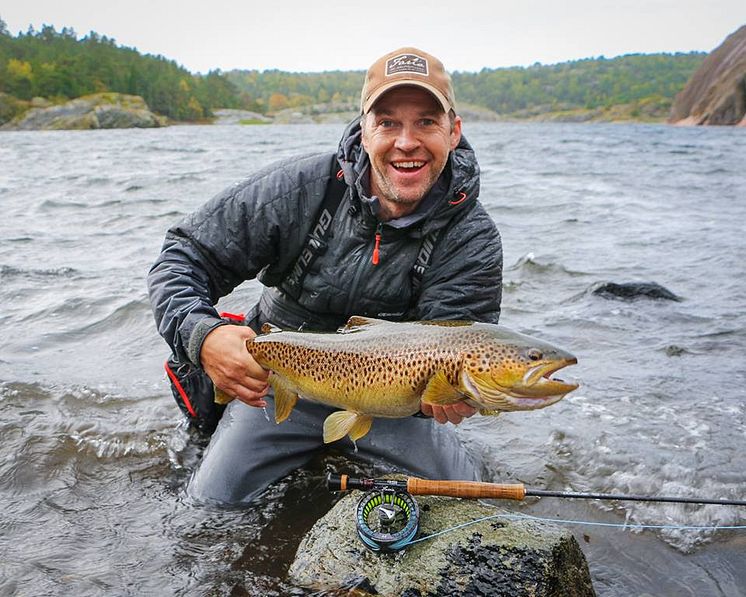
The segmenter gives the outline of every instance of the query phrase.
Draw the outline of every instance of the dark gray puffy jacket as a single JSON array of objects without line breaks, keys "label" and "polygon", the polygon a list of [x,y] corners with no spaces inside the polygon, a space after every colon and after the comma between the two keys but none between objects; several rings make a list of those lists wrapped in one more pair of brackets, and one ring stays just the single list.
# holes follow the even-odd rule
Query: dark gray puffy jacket
[{"label": "dark gray puffy jacket", "polygon": [[[327,246],[311,265],[296,301],[278,288],[296,261],[315,222],[331,173],[332,154],[312,155],[275,163],[224,191],[168,231],[161,253],[148,275],[148,284],[158,329],[178,358],[198,365],[202,341],[211,330],[223,323],[213,305],[245,280],[257,278],[266,286],[261,298],[249,315],[253,329],[268,321],[280,327],[329,330],[337,329],[352,314],[396,320],[466,319],[497,323],[500,312],[502,264],[501,240],[494,223],[478,201],[479,169],[472,149],[464,138],[452,154],[442,176],[413,215],[380,224],[364,191],[369,161],[360,144],[360,130],[357,120],[348,125],[336,157],[349,187],[333,221]],[[418,293],[412,293],[413,268],[426,236],[438,238]],[[371,263],[377,228],[381,234],[379,264]]]}]

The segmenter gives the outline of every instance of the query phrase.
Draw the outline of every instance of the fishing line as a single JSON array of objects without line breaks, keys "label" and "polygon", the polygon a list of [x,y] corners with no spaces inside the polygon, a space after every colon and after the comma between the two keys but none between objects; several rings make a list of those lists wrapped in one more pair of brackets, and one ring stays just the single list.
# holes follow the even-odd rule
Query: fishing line
[{"label": "fishing line", "polygon": [[494,514],[470,521],[409,541],[406,545],[410,545],[452,532],[456,530],[489,520],[499,518],[511,520],[527,520],[559,524],[593,526],[608,527],[626,530],[645,530],[649,529],[662,530],[746,530],[746,525],[733,525],[725,526],[707,525],[703,526],[681,525],[662,525],[618,523],[601,522],[565,519],[558,519],[521,514]]}]

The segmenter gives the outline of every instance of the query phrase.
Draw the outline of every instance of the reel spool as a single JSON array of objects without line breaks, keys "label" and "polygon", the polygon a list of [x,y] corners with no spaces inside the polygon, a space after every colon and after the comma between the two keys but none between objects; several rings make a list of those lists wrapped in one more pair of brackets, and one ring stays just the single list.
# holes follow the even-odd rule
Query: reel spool
[{"label": "reel spool", "polygon": [[388,488],[370,491],[363,495],[358,504],[356,518],[357,531],[361,540],[368,549],[376,553],[395,552],[404,548],[415,536],[419,528],[419,509],[415,500],[409,493]]}]

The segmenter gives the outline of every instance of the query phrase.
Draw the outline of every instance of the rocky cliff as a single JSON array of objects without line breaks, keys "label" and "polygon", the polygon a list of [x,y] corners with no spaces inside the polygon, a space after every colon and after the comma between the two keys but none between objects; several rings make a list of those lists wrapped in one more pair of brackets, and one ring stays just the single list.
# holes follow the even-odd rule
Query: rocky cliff
[{"label": "rocky cliff", "polygon": [[746,126],[746,24],[725,39],[721,45],[709,54],[701,66],[692,76],[683,90],[677,95],[672,108],[669,121],[678,124],[701,125],[737,125]]},{"label": "rocky cliff", "polygon": [[158,127],[166,124],[165,119],[151,112],[142,97],[116,93],[99,93],[78,98],[59,105],[51,106],[33,107],[2,126],[1,130],[48,130],[71,129],[142,128]]}]

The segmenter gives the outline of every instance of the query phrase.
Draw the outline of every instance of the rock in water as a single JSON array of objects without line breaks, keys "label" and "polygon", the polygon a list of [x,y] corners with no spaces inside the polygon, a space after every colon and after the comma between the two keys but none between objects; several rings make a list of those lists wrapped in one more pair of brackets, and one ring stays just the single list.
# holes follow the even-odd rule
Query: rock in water
[{"label": "rock in water", "polygon": [[[356,506],[362,494],[355,491],[337,503],[328,514],[318,521],[301,542],[289,571],[290,581],[297,585],[321,591],[333,591],[341,588],[356,589],[359,594],[438,596],[464,595],[471,596],[492,595],[548,597],[583,597],[595,595],[586,560],[576,540],[569,531],[544,522],[525,520],[520,521],[497,518],[470,525],[412,545],[394,554],[375,554],[365,548],[357,536],[355,524]],[[419,538],[477,519],[506,512],[475,501],[431,496],[417,496],[421,511]]]},{"label": "rock in water", "polygon": [[605,298],[631,300],[642,298],[657,299],[677,301],[681,301],[681,298],[662,286],[654,282],[639,282],[621,283],[605,282],[597,285],[592,288],[591,293]]},{"label": "rock in water", "polygon": [[78,98],[57,106],[33,108],[2,126],[2,130],[53,130],[72,129],[76,130],[126,128],[151,128],[166,125],[165,119],[151,112],[142,97],[116,93],[99,93]]},{"label": "rock in water", "polygon": [[676,96],[671,112],[669,122],[686,125],[737,125],[746,126],[746,24],[725,39],[721,45],[708,55],[700,67],[692,76],[683,90]]}]

